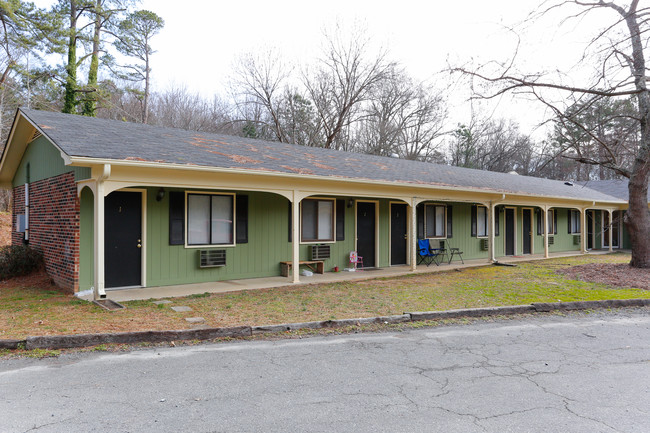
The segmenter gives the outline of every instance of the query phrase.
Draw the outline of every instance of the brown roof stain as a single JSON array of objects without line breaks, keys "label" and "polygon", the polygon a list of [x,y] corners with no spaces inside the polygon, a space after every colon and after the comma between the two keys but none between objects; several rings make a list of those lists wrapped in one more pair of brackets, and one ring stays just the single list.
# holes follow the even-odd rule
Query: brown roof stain
[{"label": "brown roof stain", "polygon": [[280,160],[280,158],[275,157],[268,155],[264,155],[265,158],[273,160]]},{"label": "brown roof stain", "polygon": [[388,170],[388,167],[386,165],[379,163],[375,162],[371,162],[369,163],[378,167],[382,170]]},{"label": "brown roof stain", "polygon": [[47,125],[41,124],[38,126],[42,129],[53,129],[53,128]]},{"label": "brown roof stain", "polygon": [[249,157],[238,155],[227,155],[230,159],[241,164],[258,164],[262,162]]},{"label": "brown roof stain", "polygon": [[224,156],[230,156],[226,154],[215,150],[212,150],[212,146],[205,145],[200,142],[188,141],[186,141],[187,143],[192,145],[203,149],[208,152]]},{"label": "brown roof stain", "polygon": [[314,172],[308,169],[303,168],[299,168],[283,165],[281,167],[294,172],[301,174],[314,174]]},{"label": "brown roof stain", "polygon": [[138,157],[128,157],[124,159],[128,161],[146,161],[148,160]]},{"label": "brown roof stain", "polygon": [[228,143],[225,142],[220,140],[210,139],[200,135],[194,135],[192,138],[198,143],[213,143],[217,145],[223,145],[228,146]]},{"label": "brown roof stain", "polygon": [[326,165],[316,162],[311,163],[316,167],[328,170],[334,170],[337,168],[330,166]]},{"label": "brown roof stain", "polygon": [[259,148],[253,145],[246,143],[242,143],[242,145],[246,147],[249,151],[255,152],[259,152],[260,151]]}]

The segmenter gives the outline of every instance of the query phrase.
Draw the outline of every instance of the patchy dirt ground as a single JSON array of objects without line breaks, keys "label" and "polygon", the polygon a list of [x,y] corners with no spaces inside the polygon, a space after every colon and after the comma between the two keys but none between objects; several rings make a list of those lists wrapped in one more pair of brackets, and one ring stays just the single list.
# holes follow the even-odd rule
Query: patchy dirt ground
[{"label": "patchy dirt ground", "polygon": [[628,264],[612,263],[592,263],[588,264],[578,265],[556,271],[570,278],[588,282],[601,283],[617,287],[632,287],[646,290],[650,290],[650,269],[644,269],[632,268]]},{"label": "patchy dirt ground", "polygon": [[0,212],[0,246],[11,245],[11,236],[12,220],[11,213]]}]

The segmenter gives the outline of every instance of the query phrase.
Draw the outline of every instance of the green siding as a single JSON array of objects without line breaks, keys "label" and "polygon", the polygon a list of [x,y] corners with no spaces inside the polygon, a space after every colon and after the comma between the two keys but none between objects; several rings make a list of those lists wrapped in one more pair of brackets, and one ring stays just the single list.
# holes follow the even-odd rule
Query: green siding
[{"label": "green siding", "polygon": [[64,165],[64,162],[58,149],[49,142],[45,137],[42,136],[29,143],[20,163],[13,180],[13,187],[24,185],[27,181],[27,166],[29,163],[30,182],[34,182],[69,172],[74,172],[76,181],[90,178],[91,174],[90,168],[84,167],[73,167]]},{"label": "green siding", "polygon": [[562,208],[556,208],[554,209],[557,214],[557,234],[554,235],[554,241],[553,245],[549,245],[549,252],[580,251],[581,243],[574,244],[574,237],[581,235],[568,234],[568,222],[570,209]]},{"label": "green siding", "polygon": [[[146,278],[148,286],[159,286],[262,277],[280,275],[280,262],[292,260],[292,244],[289,240],[289,212],[287,199],[275,194],[259,192],[236,192],[248,196],[248,242],[230,247],[214,246],[210,249],[226,249],[226,267],[200,269],[198,265],[199,248],[187,248],[183,245],[169,245],[169,193],[160,201],[155,200],[158,188],[148,188],[146,208]],[[446,239],[447,246],[462,250],[464,259],[488,259],[488,252],[479,250],[481,239],[471,236],[471,203],[451,203],[453,207],[453,237]],[[81,225],[80,291],[92,286],[93,274],[92,234],[93,228],[93,193],[86,188],[81,195]],[[349,266],[349,253],[354,250],[356,217],[355,206],[348,207],[346,197],[345,220],[345,240],[330,243],[332,256],[323,263],[326,272],[337,266],[342,269]],[[389,267],[390,240],[390,201],[386,199],[375,200],[378,204],[378,267]],[[573,235],[567,233],[567,209],[558,209],[558,233],[554,236],[555,244],[550,246],[550,251],[566,251],[579,250],[579,245],[573,245]],[[495,236],[495,257],[503,256],[505,236],[505,212],[501,211],[499,215],[499,236]],[[535,253],[543,253],[543,236],[537,235],[537,212],[533,211],[533,245]],[[516,207],[517,231],[517,254],[522,254],[522,207]],[[310,260],[310,244],[300,244],[300,260]],[[431,239],[432,246],[437,248],[439,239]]]},{"label": "green siding", "polygon": [[[272,276],[280,276],[280,262],[292,260],[292,244],[289,240],[289,215],[287,199],[274,194],[257,192],[238,192],[249,197],[248,228],[248,243],[237,245],[233,247],[208,247],[212,249],[226,249],[226,266],[217,268],[208,268],[202,269],[198,267],[198,256],[200,248],[187,248],[183,245],[169,245],[169,210],[168,193],[161,202],[155,200],[156,188],[149,188],[147,196],[147,286],[156,286]],[[354,249],[355,239],[355,207],[345,208],[345,240],[331,243],[331,258],[324,261],[324,270],[329,271],[337,265],[342,269],[349,266],[349,253]],[[380,201],[379,212],[379,266],[388,266],[389,259],[388,246],[388,228],[389,212],[388,201]],[[301,260],[310,260],[310,244],[301,244],[299,248]]]},{"label": "green siding", "polygon": [[226,266],[214,268],[198,268],[199,250],[209,248],[187,248],[183,245],[169,245],[169,193],[161,202],[155,200],[157,188],[149,188],[147,196],[147,231],[146,258],[147,286],[156,286],[269,276],[280,275],[280,261],[291,260],[291,245],[288,241],[288,214],[287,199],[273,194],[255,192],[245,193],[249,198],[248,229],[248,244],[239,244],[234,247],[212,247],[208,249],[226,249]]},{"label": "green siding", "polygon": [[94,236],[94,199],[93,192],[87,187],[82,190],[80,201],[80,247],[79,270],[79,291],[86,290],[93,286],[94,280],[94,252],[93,248]]}]

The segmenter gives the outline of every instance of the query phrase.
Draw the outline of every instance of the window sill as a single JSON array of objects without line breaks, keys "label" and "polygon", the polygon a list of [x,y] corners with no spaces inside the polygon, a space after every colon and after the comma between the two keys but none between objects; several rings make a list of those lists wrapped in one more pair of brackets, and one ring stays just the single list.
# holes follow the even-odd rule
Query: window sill
[{"label": "window sill", "polygon": [[189,249],[198,248],[206,249],[213,248],[223,248],[234,247],[237,245],[235,244],[215,244],[195,245],[191,245],[185,244],[185,248]]},{"label": "window sill", "polygon": [[333,244],[337,242],[336,240],[320,240],[306,241],[302,241],[301,239],[300,243],[301,245],[316,244]]}]

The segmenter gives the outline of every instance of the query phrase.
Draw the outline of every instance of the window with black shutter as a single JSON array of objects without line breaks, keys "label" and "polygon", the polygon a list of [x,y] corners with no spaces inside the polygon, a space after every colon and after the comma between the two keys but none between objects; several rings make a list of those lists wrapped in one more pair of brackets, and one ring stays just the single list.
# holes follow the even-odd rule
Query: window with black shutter
[{"label": "window with black shutter", "polygon": [[236,243],[248,243],[248,195],[236,195]]},{"label": "window with black shutter", "polygon": [[471,236],[476,238],[477,234],[477,206],[472,206],[471,209]]},{"label": "window with black shutter", "polygon": [[184,245],[184,224],[185,210],[184,206],[185,196],[185,192],[173,191],[168,192],[169,202],[169,245]]},{"label": "window with black shutter", "polygon": [[452,238],[453,236],[453,225],[452,221],[453,217],[453,210],[452,212],[453,206],[451,205],[447,205],[447,238]]},{"label": "window with black shutter", "polygon": [[292,242],[292,232],[293,234],[292,225],[292,216],[293,218],[292,211],[292,203],[290,200],[288,203],[288,242]]},{"label": "window with black shutter", "polygon": [[499,236],[500,232],[500,213],[498,207],[496,210],[495,208],[494,216],[495,220],[494,223],[495,225],[494,230],[495,236]]},{"label": "window with black shutter", "polygon": [[336,241],[341,241],[345,240],[345,211],[346,207],[345,204],[345,200],[337,199],[336,202]]}]

